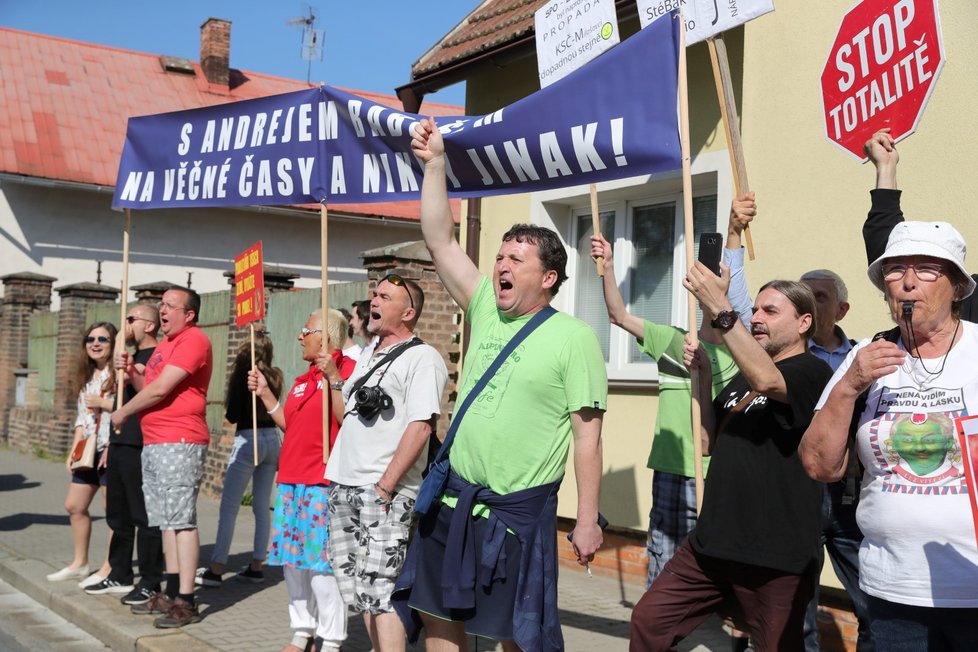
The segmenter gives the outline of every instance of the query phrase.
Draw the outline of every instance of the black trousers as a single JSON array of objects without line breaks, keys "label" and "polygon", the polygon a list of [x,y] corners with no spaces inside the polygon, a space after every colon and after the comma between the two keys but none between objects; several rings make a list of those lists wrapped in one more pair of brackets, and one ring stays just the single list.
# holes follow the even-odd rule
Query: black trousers
[{"label": "black trousers", "polygon": [[148,527],[142,484],[141,447],[119,444],[110,444],[106,476],[106,520],[113,533],[109,549],[110,579],[126,584],[132,584],[134,579],[132,559],[135,542],[140,577],[139,586],[158,592],[164,573],[164,565],[162,537],[159,527]]}]

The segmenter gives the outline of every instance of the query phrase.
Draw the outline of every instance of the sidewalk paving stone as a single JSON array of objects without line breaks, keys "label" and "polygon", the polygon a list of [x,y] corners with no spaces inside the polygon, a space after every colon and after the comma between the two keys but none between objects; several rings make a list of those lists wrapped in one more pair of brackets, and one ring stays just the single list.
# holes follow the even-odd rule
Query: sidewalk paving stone
[{"label": "sidewalk paving stone", "polygon": [[[93,596],[84,594],[75,582],[47,583],[45,576],[71,562],[71,543],[68,519],[63,507],[69,479],[63,464],[0,447],[0,578],[116,650],[150,652],[279,651],[291,638],[287,607],[287,596],[281,568],[266,567],[264,583],[254,584],[234,579],[232,574],[250,561],[254,526],[249,507],[243,506],[238,516],[226,577],[221,588],[198,588],[197,595],[203,621],[172,632],[154,629],[151,618],[132,615],[115,595]],[[572,652],[627,650],[631,607],[641,596],[642,587],[599,576],[590,577],[579,568],[561,568],[559,602],[566,649]],[[197,507],[202,547],[199,566],[208,564],[217,529],[219,501],[201,496]],[[729,641],[716,619],[709,620],[679,647],[682,651],[709,652],[729,649]],[[94,571],[106,555],[108,534],[101,497],[92,503],[93,528],[89,562]],[[344,652],[368,652],[371,646],[360,617],[351,616]],[[471,649],[482,651],[502,648],[487,641],[472,641]]]}]

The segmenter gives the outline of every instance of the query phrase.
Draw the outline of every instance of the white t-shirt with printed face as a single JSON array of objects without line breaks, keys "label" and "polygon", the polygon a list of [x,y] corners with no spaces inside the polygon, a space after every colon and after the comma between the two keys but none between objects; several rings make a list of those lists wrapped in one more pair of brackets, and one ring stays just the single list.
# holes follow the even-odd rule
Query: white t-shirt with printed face
[{"label": "white t-shirt with printed face", "polygon": [[[978,546],[959,442],[954,421],[958,417],[978,414],[978,324],[961,322],[962,337],[947,356],[921,361],[909,355],[897,371],[880,379],[871,387],[857,434],[857,452],[864,469],[856,520],[865,537],[860,550],[860,587],[870,595],[893,602],[920,606],[966,608],[978,607]],[[833,387],[849,367],[856,353],[870,342],[866,340],[858,344],[835,373],[815,409],[821,409]]]}]

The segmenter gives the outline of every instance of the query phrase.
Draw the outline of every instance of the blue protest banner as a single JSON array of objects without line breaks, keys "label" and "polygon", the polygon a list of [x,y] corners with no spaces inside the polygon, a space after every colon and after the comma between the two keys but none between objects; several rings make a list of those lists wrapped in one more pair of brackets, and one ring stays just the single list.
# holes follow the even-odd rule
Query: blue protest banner
[{"label": "blue protest banner", "polygon": [[[422,168],[410,150],[410,130],[423,116],[399,111],[332,87],[324,87],[185,111],[130,118],[113,201],[114,208],[144,208],[385,202],[419,198]],[[446,144],[449,192],[454,198],[527,192],[591,183],[678,169],[680,163],[677,112],[678,19],[654,23],[567,77],[492,114],[438,119]]]}]

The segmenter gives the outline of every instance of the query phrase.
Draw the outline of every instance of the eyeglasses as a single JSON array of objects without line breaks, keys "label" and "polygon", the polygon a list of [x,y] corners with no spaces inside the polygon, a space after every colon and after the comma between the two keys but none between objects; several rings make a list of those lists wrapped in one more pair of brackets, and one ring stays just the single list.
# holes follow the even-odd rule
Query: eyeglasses
[{"label": "eyeglasses", "polygon": [[102,344],[107,344],[112,340],[106,336],[88,336],[84,339],[86,344],[91,344],[96,342],[96,341]]},{"label": "eyeglasses", "polygon": [[316,333],[322,333],[322,329],[311,329],[303,327],[300,331],[300,336],[305,337],[311,334]]},{"label": "eyeglasses", "polygon": [[127,316],[125,320],[128,324],[132,324],[136,321],[138,320],[147,321],[151,321],[147,319],[134,316]]},{"label": "eyeglasses", "polygon": [[917,278],[921,281],[928,282],[935,282],[943,273],[943,265],[936,263],[920,263],[916,264],[894,263],[883,264],[881,269],[884,280],[890,282],[901,280],[905,275],[909,269],[913,269]]},{"label": "eyeglasses", "polygon": [[411,308],[414,309],[415,307],[412,294],[408,287],[407,282],[404,278],[396,274],[389,274],[380,281],[382,282],[386,281],[405,290],[408,296]]},{"label": "eyeglasses", "polygon": [[164,307],[171,311],[176,310],[187,311],[186,305],[182,307],[180,306],[176,306],[169,303],[163,302],[162,301],[157,304],[157,308],[161,311]]}]

